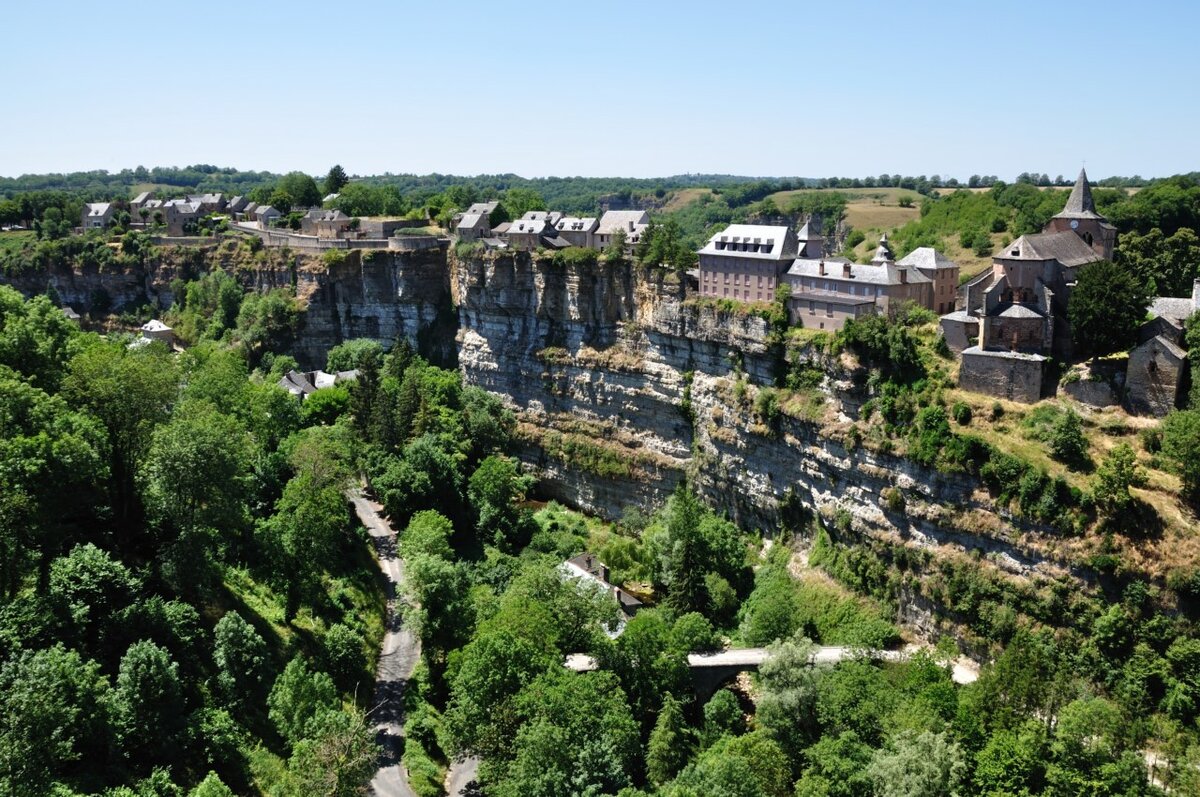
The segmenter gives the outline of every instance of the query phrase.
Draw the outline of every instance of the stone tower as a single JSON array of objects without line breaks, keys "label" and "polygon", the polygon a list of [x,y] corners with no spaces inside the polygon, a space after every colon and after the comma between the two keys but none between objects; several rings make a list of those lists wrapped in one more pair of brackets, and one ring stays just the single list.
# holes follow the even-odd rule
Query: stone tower
[{"label": "stone tower", "polygon": [[1063,211],[1052,218],[1045,228],[1043,232],[1073,232],[1086,242],[1097,254],[1106,259],[1111,259],[1116,239],[1116,229],[1102,216],[1097,213],[1085,169],[1080,172]]}]

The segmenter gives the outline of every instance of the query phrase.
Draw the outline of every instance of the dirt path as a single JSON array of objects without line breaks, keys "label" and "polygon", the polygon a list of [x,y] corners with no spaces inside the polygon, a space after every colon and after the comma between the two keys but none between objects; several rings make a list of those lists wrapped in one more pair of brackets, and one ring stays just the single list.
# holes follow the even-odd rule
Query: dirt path
[{"label": "dirt path", "polygon": [[403,690],[420,656],[419,640],[402,623],[401,589],[404,583],[403,563],[398,554],[395,532],[383,517],[381,507],[366,497],[357,489],[349,494],[358,517],[370,535],[386,582],[387,604],[386,631],[377,668],[375,694],[370,715],[378,732],[377,738],[383,749],[380,768],[370,785],[371,793],[380,797],[416,797],[409,784],[401,762],[403,747]]}]

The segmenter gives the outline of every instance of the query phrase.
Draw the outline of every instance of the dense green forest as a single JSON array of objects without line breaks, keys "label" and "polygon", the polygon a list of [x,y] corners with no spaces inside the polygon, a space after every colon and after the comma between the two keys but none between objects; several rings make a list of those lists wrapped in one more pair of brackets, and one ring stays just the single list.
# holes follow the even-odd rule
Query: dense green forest
[{"label": "dense green forest", "polygon": [[[359,368],[357,384],[323,389],[302,403],[273,385],[290,357],[244,343],[224,279],[210,275],[185,287],[179,317],[197,325],[211,304],[230,326],[197,327],[196,345],[181,354],[80,332],[44,297],[27,300],[0,288],[2,554],[0,779],[8,793],[74,795],[354,794],[371,777],[376,755],[364,703],[382,627],[381,594],[364,537],[348,510],[344,492],[363,473],[397,528],[408,571],[406,620],[421,638],[422,660],[406,691],[405,763],[418,794],[436,795],[453,756],[479,755],[484,792],[499,795],[663,795],[1152,794],[1141,752],[1150,739],[1174,760],[1171,788],[1193,794],[1200,647],[1185,620],[1160,613],[1154,595],[1136,583],[1078,632],[1020,620],[1002,635],[1003,651],[972,685],[956,686],[945,663],[953,647],[890,664],[861,658],[815,668],[809,663],[813,643],[882,648],[897,643],[888,593],[863,552],[839,547],[836,528],[811,517],[798,527],[816,529],[811,561],[876,597],[863,598],[797,562],[784,532],[771,545],[704,508],[685,486],[653,516],[632,512],[613,525],[526,500],[535,487],[511,457],[516,421],[492,396],[421,360],[403,340],[387,354],[373,341],[352,341],[331,351],[329,368]],[[774,656],[749,683],[696,696],[684,657],[728,644],[770,646]],[[917,404],[924,388],[895,377],[897,388],[877,411],[913,430],[913,455],[950,463],[956,437]],[[614,601],[557,571],[561,561],[588,549],[650,604],[620,628]],[[838,344],[883,359],[916,345],[905,325],[851,332]],[[561,665],[572,652],[592,655],[599,669],[575,674]]]}]

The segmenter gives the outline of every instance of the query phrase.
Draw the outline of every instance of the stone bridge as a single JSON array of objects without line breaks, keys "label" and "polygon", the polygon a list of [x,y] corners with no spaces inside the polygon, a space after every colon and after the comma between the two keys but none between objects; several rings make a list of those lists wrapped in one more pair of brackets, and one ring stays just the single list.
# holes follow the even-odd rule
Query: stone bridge
[{"label": "stone bridge", "polygon": [[[758,670],[760,666],[770,655],[767,648],[734,648],[710,653],[692,653],[687,657],[698,702],[702,704],[719,688],[735,678],[739,673]],[[817,649],[810,660],[813,665],[833,665],[847,659],[862,658],[885,661],[903,661],[913,654],[917,648],[908,648],[901,650],[869,650],[840,646],[825,646]],[[970,683],[978,679],[978,666],[968,660],[960,659],[954,663],[951,674],[954,682],[960,684]],[[595,659],[584,654],[572,654],[567,657],[563,665],[577,673],[598,669]]]}]

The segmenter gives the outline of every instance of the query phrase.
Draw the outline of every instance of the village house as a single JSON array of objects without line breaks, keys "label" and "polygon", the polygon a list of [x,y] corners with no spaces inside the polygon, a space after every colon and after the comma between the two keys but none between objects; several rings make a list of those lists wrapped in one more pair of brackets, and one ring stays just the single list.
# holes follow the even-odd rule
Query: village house
[{"label": "village house", "polygon": [[249,203],[248,199],[245,196],[239,195],[231,198],[225,208],[225,211],[235,218],[239,217]]},{"label": "village house", "polygon": [[1080,267],[1100,260],[1111,259],[1116,236],[1112,226],[1097,213],[1086,174],[1082,169],[1063,211],[1052,218],[1041,233],[1022,236],[993,255],[993,267],[965,286],[964,310],[944,315],[939,323],[952,350],[964,343],[958,384],[966,390],[1032,403],[1042,397],[1045,362],[1051,355],[1067,361],[1071,355],[1071,337],[1065,314]]},{"label": "village house", "polygon": [[455,233],[460,240],[468,241],[486,239],[492,235],[491,216],[498,209],[499,205],[497,201],[474,203],[462,214],[456,218]]},{"label": "village house", "polygon": [[207,215],[213,213],[219,213],[224,211],[227,205],[226,198],[220,193],[208,193],[197,195],[188,195],[187,200],[198,207],[202,215]]},{"label": "village house", "polygon": [[598,220],[594,217],[568,217],[564,216],[558,220],[554,226],[557,236],[568,242],[571,246],[591,248],[595,246],[595,233],[598,228]]},{"label": "village house", "polygon": [[491,230],[488,214],[467,212],[461,217],[455,227],[455,233],[460,240],[468,241],[479,240],[490,236]]},{"label": "village house", "polygon": [[148,211],[144,218],[148,223],[150,220],[150,212],[147,203],[154,198],[154,192],[150,191],[144,191],[135,196],[129,205],[131,218],[134,222],[139,223],[144,219],[140,212],[144,209]]},{"label": "village house", "polygon": [[266,229],[279,221],[282,215],[278,210],[269,205],[258,205],[254,211],[254,218],[261,229]]},{"label": "village house", "polygon": [[314,221],[314,233],[317,237],[332,239],[345,237],[355,229],[356,225],[351,217],[339,210],[322,211],[320,216]]},{"label": "village house", "polygon": [[610,572],[608,566],[591,553],[585,553],[564,561],[558,568],[564,577],[574,579],[594,586],[594,588],[607,594],[618,604],[621,614],[616,627],[608,631],[609,637],[616,637],[622,632],[628,620],[633,618],[643,605],[642,601],[620,587],[610,583]]},{"label": "village house", "polygon": [[593,238],[595,248],[603,249],[607,247],[616,233],[620,231],[625,234],[627,251],[631,249],[649,225],[650,221],[648,213],[643,210],[609,210],[600,217]]},{"label": "village house", "polygon": [[182,236],[194,231],[188,228],[199,220],[203,215],[198,204],[186,200],[177,199],[164,202],[162,210],[167,231],[167,235],[177,237]]},{"label": "village house", "polygon": [[99,203],[88,203],[84,205],[81,216],[81,225],[84,230],[97,229],[103,229],[109,226],[112,222],[115,211],[114,203],[103,202]]},{"label": "village house", "polygon": [[356,381],[359,374],[358,370],[352,370],[330,373],[320,370],[305,372],[289,370],[276,384],[294,396],[304,399],[318,390],[349,381]]},{"label": "village house", "polygon": [[799,247],[796,234],[787,226],[778,226],[733,224],[711,238],[699,252],[699,293],[705,297],[732,299],[749,302],[774,300],[777,287],[798,253]]},{"label": "village house", "polygon": [[505,234],[509,248],[519,251],[531,251],[541,246],[543,235],[553,234],[553,226],[545,219],[522,219],[511,222]]},{"label": "village house", "polygon": [[160,341],[170,346],[174,340],[173,329],[157,319],[153,319],[140,327],[141,338],[151,341]]}]

